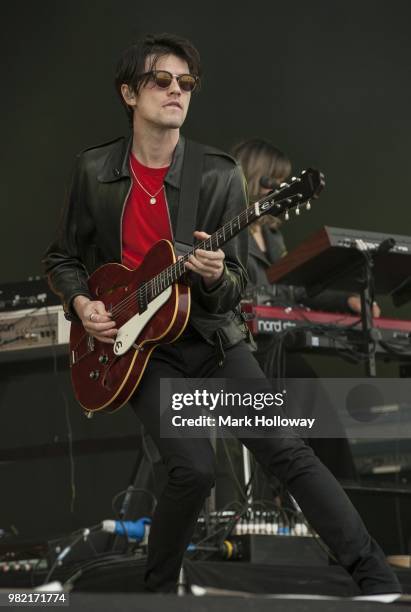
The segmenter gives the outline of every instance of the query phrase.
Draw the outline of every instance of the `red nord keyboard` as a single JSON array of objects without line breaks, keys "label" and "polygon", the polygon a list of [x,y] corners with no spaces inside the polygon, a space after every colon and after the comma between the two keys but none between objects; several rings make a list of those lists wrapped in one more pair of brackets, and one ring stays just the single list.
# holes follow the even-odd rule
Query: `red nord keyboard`
[{"label": "red nord keyboard", "polygon": [[[248,302],[243,302],[241,306],[249,327],[253,335],[264,334],[282,334],[287,337],[286,344],[295,348],[324,349],[342,349],[357,345],[364,341],[361,326],[361,320],[359,316],[333,312],[315,311],[301,307],[266,306],[258,305]],[[376,347],[376,352],[411,358],[411,321],[391,318],[379,318],[374,320]]]}]

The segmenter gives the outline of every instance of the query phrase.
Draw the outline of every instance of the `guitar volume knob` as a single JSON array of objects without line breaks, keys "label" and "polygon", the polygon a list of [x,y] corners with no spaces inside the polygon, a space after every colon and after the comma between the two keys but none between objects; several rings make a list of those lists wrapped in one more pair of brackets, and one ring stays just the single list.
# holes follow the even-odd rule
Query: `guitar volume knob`
[{"label": "guitar volume knob", "polygon": [[99,377],[99,370],[91,370],[89,374],[90,379],[95,380],[97,380]]},{"label": "guitar volume knob", "polygon": [[101,355],[100,355],[98,359],[99,363],[103,364],[107,364],[109,359],[108,356],[109,355],[103,354]]}]

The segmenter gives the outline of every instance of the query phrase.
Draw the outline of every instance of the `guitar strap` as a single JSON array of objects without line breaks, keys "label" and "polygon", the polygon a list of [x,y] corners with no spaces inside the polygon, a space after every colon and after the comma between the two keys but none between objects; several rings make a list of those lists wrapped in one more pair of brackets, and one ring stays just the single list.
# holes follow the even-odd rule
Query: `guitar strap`
[{"label": "guitar strap", "polygon": [[177,255],[183,255],[193,248],[193,232],[196,228],[196,222],[203,165],[203,160],[205,147],[195,142],[185,139],[185,145],[180,192],[177,221],[174,246]]}]

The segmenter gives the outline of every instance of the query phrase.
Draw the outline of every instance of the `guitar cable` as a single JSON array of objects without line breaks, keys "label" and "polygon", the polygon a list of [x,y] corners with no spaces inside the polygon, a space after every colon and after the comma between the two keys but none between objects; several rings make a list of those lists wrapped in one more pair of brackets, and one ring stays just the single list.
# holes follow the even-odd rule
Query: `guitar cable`
[{"label": "guitar cable", "polygon": [[123,490],[122,490],[113,496],[111,504],[113,513],[121,524],[123,529],[124,535],[126,542],[124,553],[128,550],[130,543],[127,530],[124,521],[124,516],[120,516],[120,511],[117,510],[115,505],[117,501],[122,495],[126,496],[127,495],[131,496],[136,493],[143,493],[151,497],[152,501],[150,516],[153,516],[157,503],[157,499],[155,495],[150,490],[143,488],[139,488],[130,486]]},{"label": "guitar cable", "polygon": [[[65,418],[67,430],[68,453],[70,469],[70,488],[71,494],[70,511],[73,515],[76,496],[75,469],[75,464],[73,448],[73,432],[70,417],[70,412],[69,401],[66,392],[59,379],[58,372],[58,364],[56,348],[57,342],[57,338],[55,335],[51,335],[52,344],[51,345],[51,349],[53,361],[53,375],[56,379],[59,390],[63,401]],[[44,306],[45,309],[49,328],[52,329],[51,314],[46,302]]]}]

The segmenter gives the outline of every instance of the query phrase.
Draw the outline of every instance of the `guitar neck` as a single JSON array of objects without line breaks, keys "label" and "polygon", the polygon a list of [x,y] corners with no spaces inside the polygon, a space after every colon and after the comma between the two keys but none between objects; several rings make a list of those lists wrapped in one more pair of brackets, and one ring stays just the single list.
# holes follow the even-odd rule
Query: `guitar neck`
[{"label": "guitar neck", "polygon": [[273,191],[257,202],[247,207],[238,215],[229,221],[215,232],[207,239],[197,244],[176,262],[163,270],[140,288],[141,306],[143,307],[170,286],[178,281],[186,272],[185,264],[197,248],[209,251],[214,251],[221,247],[262,215],[273,209],[275,217],[285,212],[287,217],[289,209],[295,208],[298,215],[300,206],[307,202],[308,209],[310,198],[317,198],[324,185],[324,179],[322,174],[317,171],[309,169],[301,174],[299,178],[293,177],[290,185],[285,183],[278,189]]},{"label": "guitar neck", "polygon": [[[207,239],[198,243],[175,263],[169,266],[148,282],[147,294],[151,300],[153,299],[168,287],[179,280],[187,271],[185,265],[191,255],[198,249],[209,251],[214,251],[220,248],[258,218],[261,214],[261,207],[263,203],[271,201],[265,199],[261,201],[249,206],[238,215],[229,221],[215,232]],[[270,194],[272,198],[274,194]],[[272,205],[275,205],[273,200]]]}]

